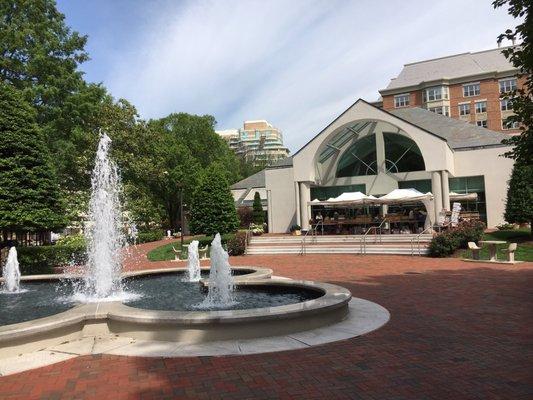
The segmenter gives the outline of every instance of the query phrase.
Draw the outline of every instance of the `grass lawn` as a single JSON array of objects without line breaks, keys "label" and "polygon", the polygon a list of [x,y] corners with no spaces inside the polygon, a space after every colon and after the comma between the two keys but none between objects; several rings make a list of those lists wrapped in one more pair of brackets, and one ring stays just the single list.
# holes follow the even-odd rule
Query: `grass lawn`
[{"label": "grass lawn", "polygon": [[[175,259],[175,254],[173,250],[173,246],[177,250],[181,250],[181,245],[179,241],[163,245],[152,250],[148,252],[147,257],[149,261],[167,261]],[[200,241],[200,247],[204,247],[204,246],[212,241],[214,237],[210,236],[200,235],[202,236],[196,236],[190,239],[184,240],[184,245],[188,245],[191,241],[196,240]],[[222,235],[222,239],[223,243],[229,238],[235,236],[232,234],[226,234]],[[185,256],[187,254],[182,254]]]},{"label": "grass lawn", "polygon": [[[500,240],[509,242],[503,245],[497,245],[498,253],[498,260],[506,260],[506,253],[501,251],[508,248],[508,244],[516,242],[518,245],[515,255],[515,259],[519,261],[533,261],[533,238],[530,233],[530,229],[519,229],[517,230],[507,230],[497,231],[489,233],[485,233],[482,240]],[[489,254],[488,245],[484,245],[482,250],[480,252],[480,258],[489,260]],[[465,258],[471,258],[472,254],[470,250],[460,250],[457,254],[458,257]]]}]

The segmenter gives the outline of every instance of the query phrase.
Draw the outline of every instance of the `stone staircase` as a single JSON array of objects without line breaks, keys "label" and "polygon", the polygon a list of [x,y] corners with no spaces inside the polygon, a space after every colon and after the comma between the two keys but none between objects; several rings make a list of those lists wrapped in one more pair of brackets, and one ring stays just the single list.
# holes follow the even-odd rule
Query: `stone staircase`
[{"label": "stone staircase", "polygon": [[328,235],[306,236],[305,241],[305,246],[302,246],[304,236],[260,236],[252,237],[245,253],[249,255],[258,254],[301,254],[303,249],[306,254],[385,254],[408,255],[427,255],[429,243],[433,235],[429,234],[418,235],[414,234],[384,234],[380,235],[367,235],[365,240],[362,235]]}]

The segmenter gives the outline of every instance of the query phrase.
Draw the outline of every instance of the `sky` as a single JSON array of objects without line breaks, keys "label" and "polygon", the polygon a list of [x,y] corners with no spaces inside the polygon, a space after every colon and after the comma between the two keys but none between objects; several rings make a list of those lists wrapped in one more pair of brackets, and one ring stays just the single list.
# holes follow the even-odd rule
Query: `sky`
[{"label": "sky", "polygon": [[143,118],[159,118],[174,112],[214,115],[217,121],[216,129],[240,128],[244,120],[265,119],[282,130],[286,146],[294,153],[360,97],[370,102],[379,99],[378,90],[386,87],[391,79],[399,74],[404,64],[459,53],[495,48],[497,35],[517,24],[504,9],[493,10],[490,0],[449,0],[438,2],[406,0],[195,0],[58,0],[58,6],[72,29],[88,36],[87,50],[92,59],[81,66],[88,81],[103,83],[115,98],[125,98],[134,104]]}]

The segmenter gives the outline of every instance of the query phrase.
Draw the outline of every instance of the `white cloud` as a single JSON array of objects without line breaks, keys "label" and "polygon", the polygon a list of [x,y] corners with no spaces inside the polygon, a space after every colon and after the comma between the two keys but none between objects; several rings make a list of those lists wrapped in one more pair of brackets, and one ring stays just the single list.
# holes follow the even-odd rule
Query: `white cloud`
[{"label": "white cloud", "polygon": [[159,11],[150,10],[150,15],[158,14],[146,26],[141,42],[125,45],[115,56],[104,82],[115,96],[129,98],[145,118],[158,117],[177,111],[215,115],[221,128],[239,128],[243,120],[265,118],[283,130],[286,143],[294,152],[360,96],[371,101],[378,97],[377,90],[386,86],[390,78],[398,74],[404,63],[461,52],[481,50],[494,47],[496,35],[516,23],[502,10],[494,11],[489,2],[453,0],[437,4],[424,1],[284,1],[245,1],[239,0],[217,1],[190,1],[179,6],[171,1]]}]

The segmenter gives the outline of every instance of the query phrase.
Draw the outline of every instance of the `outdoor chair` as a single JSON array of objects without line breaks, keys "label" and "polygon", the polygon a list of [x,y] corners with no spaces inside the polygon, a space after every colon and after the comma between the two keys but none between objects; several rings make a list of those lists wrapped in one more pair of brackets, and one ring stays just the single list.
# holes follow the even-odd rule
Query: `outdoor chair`
[{"label": "outdoor chair", "polygon": [[172,247],[173,251],[175,255],[175,257],[174,261],[178,261],[180,260],[181,252],[182,251],[178,250],[173,246]]},{"label": "outdoor chair", "polygon": [[475,242],[468,242],[468,247],[471,251],[472,249],[472,258],[475,260],[479,260],[480,258],[480,254],[479,256],[480,251],[482,248],[478,246],[477,246]]},{"label": "outdoor chair", "polygon": [[515,257],[514,259],[515,252],[517,249],[517,243],[510,243],[508,247],[508,249],[502,250],[505,253],[507,253],[507,261],[513,263],[515,262]]},{"label": "outdoor chair", "polygon": [[199,258],[201,259],[205,259],[209,258],[207,256],[209,248],[209,245],[204,246],[206,247],[201,248],[200,247],[198,251],[199,253]]}]

